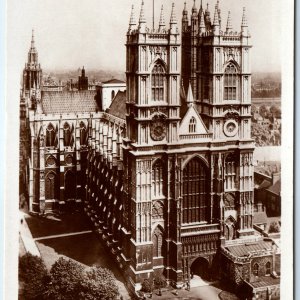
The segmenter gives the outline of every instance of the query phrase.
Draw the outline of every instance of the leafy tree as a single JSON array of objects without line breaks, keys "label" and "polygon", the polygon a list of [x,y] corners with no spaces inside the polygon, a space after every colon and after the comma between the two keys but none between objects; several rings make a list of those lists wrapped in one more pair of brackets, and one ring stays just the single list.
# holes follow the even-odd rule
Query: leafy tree
[{"label": "leafy tree", "polygon": [[61,257],[54,263],[50,271],[51,284],[49,286],[47,293],[47,299],[55,299],[59,300],[68,299],[78,299],[78,295],[81,289],[81,285],[84,278],[84,270],[83,266],[71,260],[67,260]]},{"label": "leafy tree", "polygon": [[279,233],[280,231],[280,226],[278,222],[276,221],[274,221],[270,224],[269,229],[269,233]]},{"label": "leafy tree", "polygon": [[48,273],[45,265],[43,261],[40,257],[33,255],[28,252],[26,254],[19,258],[19,281],[23,283],[23,288],[22,293],[24,299],[43,299],[43,296],[46,291],[46,289],[49,279]]},{"label": "leafy tree", "polygon": [[119,295],[118,288],[115,282],[115,279],[111,271],[107,269],[99,267],[93,267],[85,273],[85,277],[81,284],[81,290],[79,294],[79,299],[101,299],[106,300],[111,299],[109,300],[117,299],[118,295]]},{"label": "leafy tree", "polygon": [[270,108],[270,114],[271,112],[273,116],[277,118],[281,118],[281,110],[279,106],[277,105],[272,105]]},{"label": "leafy tree", "polygon": [[259,109],[259,113],[264,119],[265,117],[268,112],[268,110],[266,106],[265,105],[261,105]]},{"label": "leafy tree", "polygon": [[142,286],[141,291],[148,293],[152,292],[153,288],[153,284],[152,281],[148,280],[150,279],[146,279],[142,282]]}]

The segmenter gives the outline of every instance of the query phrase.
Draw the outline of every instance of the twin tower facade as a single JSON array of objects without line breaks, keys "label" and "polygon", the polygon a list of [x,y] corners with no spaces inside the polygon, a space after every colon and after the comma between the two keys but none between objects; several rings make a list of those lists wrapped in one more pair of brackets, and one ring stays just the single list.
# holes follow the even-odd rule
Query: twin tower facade
[{"label": "twin tower facade", "polygon": [[[83,201],[86,212],[96,227],[97,231],[115,256],[129,281],[132,288],[139,289],[144,279],[152,279],[155,273],[163,273],[167,279],[179,285],[188,279],[191,273],[208,278],[218,275],[219,262],[218,250],[227,243],[246,239],[253,235],[253,156],[254,146],[251,136],[251,79],[250,60],[251,40],[248,29],[245,11],[241,12],[241,27],[237,32],[232,29],[230,12],[224,32],[222,28],[221,11],[217,2],[212,18],[208,9],[198,8],[194,4],[189,21],[188,10],[184,7],[180,34],[173,4],[169,22],[165,22],[164,11],[162,7],[158,28],[148,28],[142,1],[138,22],[132,9],[127,35],[126,50],[126,74],[127,80],[125,120],[103,112],[81,114],[82,121],[87,123],[84,142],[80,143],[78,134],[78,151],[85,151],[85,161],[76,160],[76,170],[88,174],[79,186],[87,191],[85,197],[83,191],[72,197]],[[54,143],[49,149],[62,158],[73,145],[63,148],[64,131],[63,125],[69,114],[65,116],[57,112],[62,129],[58,132],[61,149]],[[33,196],[33,203],[38,211],[39,201],[60,203],[63,199],[56,199],[53,192],[38,196],[38,190]],[[40,122],[55,115],[38,117],[39,110],[34,108],[29,114],[34,122]],[[61,180],[60,195],[64,190],[65,173],[56,174]],[[68,168],[67,163],[65,167],[57,167],[57,173]],[[24,83],[31,86],[31,82],[38,80],[30,78]],[[42,95],[36,108],[44,101]],[[47,148],[46,142],[39,149]],[[38,175],[31,180],[40,180]]]},{"label": "twin tower facade", "polygon": [[[127,35],[126,54],[127,95],[126,110],[126,137],[123,141],[122,174],[123,185],[122,200],[118,238],[108,243],[112,248],[131,283],[137,290],[145,278],[151,278],[155,272],[163,273],[167,279],[178,284],[188,280],[191,273],[204,277],[217,276],[220,261],[217,255],[218,249],[228,241],[246,239],[253,234],[253,157],[254,145],[250,135],[251,127],[251,82],[250,59],[251,42],[244,10],[240,31],[233,31],[229,13],[225,32],[221,28],[221,13],[217,3],[212,21],[209,11],[193,7],[190,23],[186,7],[183,11],[181,35],[179,31],[173,3],[169,24],[166,25],[163,7],[161,13],[158,28],[148,29],[142,4],[138,22],[132,9]],[[108,225],[101,226],[100,232],[109,240]]]}]

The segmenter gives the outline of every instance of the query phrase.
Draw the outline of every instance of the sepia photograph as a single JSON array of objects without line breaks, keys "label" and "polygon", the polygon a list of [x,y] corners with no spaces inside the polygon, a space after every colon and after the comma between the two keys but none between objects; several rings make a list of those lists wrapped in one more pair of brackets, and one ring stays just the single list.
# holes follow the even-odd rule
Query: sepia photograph
[{"label": "sepia photograph", "polygon": [[5,299],[76,299],[183,299],[218,300],[293,299],[293,33],[293,1],[269,0],[109,0],[68,1],[64,0],[7,0],[6,117],[6,164],[5,225],[6,241],[4,258],[5,286]]}]

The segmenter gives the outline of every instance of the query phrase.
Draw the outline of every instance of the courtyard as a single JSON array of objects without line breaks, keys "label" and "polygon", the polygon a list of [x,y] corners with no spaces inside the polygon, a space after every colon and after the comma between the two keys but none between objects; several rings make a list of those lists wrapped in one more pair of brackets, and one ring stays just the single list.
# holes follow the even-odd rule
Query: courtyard
[{"label": "courtyard", "polygon": [[[27,227],[31,234],[31,237],[46,265],[49,270],[53,263],[60,257],[69,258],[78,262],[86,266],[99,266],[110,269],[113,273],[115,277],[119,292],[123,300],[131,298],[125,286],[125,281],[116,264],[101,242],[99,238],[91,229],[85,216],[79,213],[75,213],[71,215],[42,217],[28,215],[24,212],[24,221],[20,226]],[[209,285],[203,281],[203,285],[196,287],[192,287],[189,292],[185,289],[179,289],[177,296],[173,289],[164,290],[162,295],[158,295],[157,291],[153,291],[152,299],[179,299],[226,300],[235,300],[239,299],[232,294],[222,290],[217,282]],[[24,243],[20,237],[20,254],[25,252]]]}]

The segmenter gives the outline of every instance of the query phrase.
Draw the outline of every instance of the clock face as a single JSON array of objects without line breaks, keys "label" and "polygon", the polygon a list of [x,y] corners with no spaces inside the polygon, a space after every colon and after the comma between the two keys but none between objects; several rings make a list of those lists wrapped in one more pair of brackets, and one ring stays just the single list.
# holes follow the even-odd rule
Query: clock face
[{"label": "clock face", "polygon": [[238,125],[236,121],[234,120],[229,120],[225,122],[224,127],[224,132],[226,136],[231,137],[235,136],[237,133],[238,129]]},{"label": "clock face", "polygon": [[151,138],[156,141],[160,141],[164,139],[166,135],[166,125],[161,121],[153,121],[152,126],[151,124],[151,128],[150,135],[151,133]]}]

